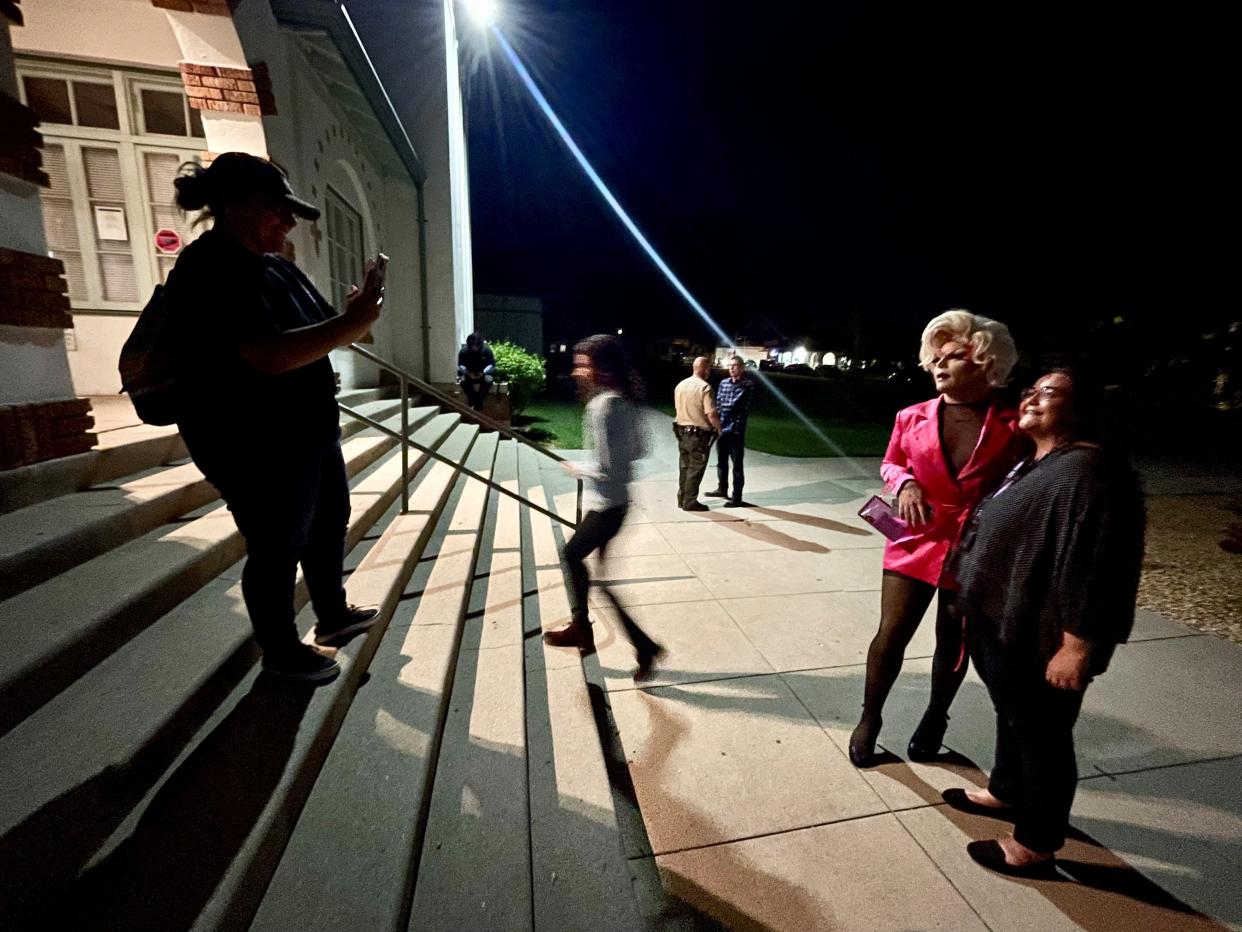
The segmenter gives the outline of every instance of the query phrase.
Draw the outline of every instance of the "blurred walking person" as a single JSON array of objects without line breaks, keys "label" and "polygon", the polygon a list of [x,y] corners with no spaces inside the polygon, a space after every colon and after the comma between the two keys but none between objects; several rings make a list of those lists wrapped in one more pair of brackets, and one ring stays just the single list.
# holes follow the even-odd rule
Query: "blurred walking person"
[{"label": "blurred walking person", "polygon": [[[572,475],[587,481],[586,511],[574,534],[562,549],[562,557],[569,568],[572,582],[570,595],[572,618],[567,626],[545,632],[543,641],[553,647],[574,647],[584,652],[594,651],[594,638],[588,612],[589,574],[584,560],[598,549],[601,559],[605,559],[608,545],[621,529],[629,506],[629,483],[633,476],[634,462],[643,455],[644,445],[637,401],[641,398],[641,382],[617,336],[602,334],[585,339],[575,346],[573,374],[584,402],[583,434],[595,456],[586,462],[563,464]],[[638,626],[605,585],[604,590],[637,654],[636,682],[650,678],[654,663],[665,651]]]}]

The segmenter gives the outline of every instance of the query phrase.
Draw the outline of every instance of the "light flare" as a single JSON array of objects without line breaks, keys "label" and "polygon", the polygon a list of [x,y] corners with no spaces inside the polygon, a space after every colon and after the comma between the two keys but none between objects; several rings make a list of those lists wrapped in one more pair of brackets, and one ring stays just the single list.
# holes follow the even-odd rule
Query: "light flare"
[{"label": "light flare", "polygon": [[[565,146],[619,220],[672,286],[719,340],[721,345],[732,345],[731,339],[689,290],[653,246],[599,175],[555,112],[526,67],[495,21],[490,23],[490,31],[521,80]],[[844,460],[852,470],[860,472],[857,464],[775,385],[763,371],[757,369],[752,372],[780,402],[791,413],[828,449]]]}]

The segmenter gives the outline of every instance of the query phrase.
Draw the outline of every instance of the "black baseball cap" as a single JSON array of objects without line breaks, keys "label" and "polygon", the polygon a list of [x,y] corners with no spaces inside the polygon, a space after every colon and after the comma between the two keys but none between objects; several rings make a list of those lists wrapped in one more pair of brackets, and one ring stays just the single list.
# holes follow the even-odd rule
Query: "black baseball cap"
[{"label": "black baseball cap", "polygon": [[230,196],[243,199],[253,196],[265,197],[287,205],[295,215],[313,221],[321,216],[320,208],[295,196],[284,171],[272,162],[244,152],[226,152],[216,157],[206,172],[211,184],[217,190]]}]

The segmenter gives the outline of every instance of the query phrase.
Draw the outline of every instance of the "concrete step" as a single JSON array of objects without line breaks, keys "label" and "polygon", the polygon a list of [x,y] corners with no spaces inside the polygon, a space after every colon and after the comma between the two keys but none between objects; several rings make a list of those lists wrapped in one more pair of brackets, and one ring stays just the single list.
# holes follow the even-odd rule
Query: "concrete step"
[{"label": "concrete step", "polygon": [[[284,930],[294,921],[299,929],[400,928],[409,899],[410,874],[417,858],[461,628],[471,590],[488,489],[481,483],[464,477],[455,481],[455,490],[371,664],[367,688],[357,694],[250,928]],[[479,437],[466,465],[483,476],[491,473],[497,445],[495,434]]]},{"label": "concrete step", "polygon": [[[483,533],[470,611],[463,633],[449,708],[442,737],[408,928],[413,929],[531,929],[530,819],[527,768],[523,654],[520,504],[505,496],[493,495]],[[502,441],[493,478],[516,493],[517,489],[517,443]]]},{"label": "concrete step", "polygon": [[[242,682],[207,725],[202,743],[177,760],[164,781],[143,800],[84,873],[73,900],[89,905],[71,924],[88,928],[119,914],[136,927],[231,929],[249,927],[352,701],[385,634],[386,626],[381,626],[337,652],[344,673],[328,687],[298,692],[255,675]],[[436,462],[420,481],[410,513],[394,519],[346,584],[352,601],[381,604],[386,620],[391,618],[453,484],[455,469]],[[444,446],[444,453],[457,460],[466,456],[478,430],[462,424]],[[171,849],[173,863],[184,864],[178,888],[164,883]],[[353,832],[362,828],[355,809],[366,800],[354,799],[341,830]],[[305,919],[299,914],[289,924],[300,929]],[[303,623],[309,630],[312,614],[305,610]],[[190,823],[169,827],[176,820]]]},{"label": "concrete step", "polygon": [[[0,603],[0,629],[7,637],[6,650],[0,654],[0,733],[8,729],[116,648],[242,557],[245,545],[225,505],[220,505],[142,536]],[[351,477],[375,461],[396,444],[390,437],[359,435],[345,442],[346,464]],[[437,415],[416,433],[414,439],[427,446],[440,442],[458,420],[456,415]]]},{"label": "concrete step", "polygon": [[[175,425],[159,427],[141,423],[131,409],[128,420],[107,411],[97,412],[97,426],[102,428],[105,420],[122,425],[114,428],[97,430],[97,446],[84,453],[0,472],[0,514],[72,493],[186,458],[188,453]],[[351,405],[359,405],[392,398],[395,390],[383,388],[350,391],[340,394],[336,400]],[[122,397],[106,399],[109,408],[116,407],[115,401],[128,408],[128,400]]]},{"label": "concrete step", "polygon": [[[147,470],[119,481],[60,496],[0,516],[0,600],[7,599],[171,520],[218,499],[218,493],[192,462]],[[399,402],[383,400],[363,403],[359,410],[376,419],[398,425]],[[368,429],[362,421],[342,415],[342,436],[346,439]],[[439,410],[424,406],[410,411],[408,423],[417,428]]]},{"label": "concrete step", "polygon": [[140,424],[99,434],[96,448],[86,452],[0,472],[0,513],[5,513],[59,496],[68,494],[121,477],[186,458],[188,453],[175,426],[159,427]]},{"label": "concrete step", "polygon": [[[526,529],[522,551],[525,627],[531,635],[526,642],[526,700],[534,928],[539,929],[577,928],[631,930],[643,927],[625,856],[599,728],[578,650],[546,647],[536,633],[563,625],[571,616],[564,568],[560,561],[552,519],[525,508]],[[573,483],[556,467],[541,469],[540,456],[526,447],[519,449],[519,475],[523,496],[572,520],[575,497]]]},{"label": "concrete step", "polygon": [[[147,878],[152,909],[169,909],[158,922],[144,904],[131,903],[102,923],[138,928],[188,928],[216,884],[240,857],[241,838],[276,783],[299,786],[314,777],[274,771],[292,761],[283,754],[294,743],[305,751],[321,746],[308,712],[329,713],[339,700],[323,703],[319,694],[339,688],[336,683],[307,698],[300,687],[267,684],[254,667],[257,658],[238,584],[242,564],[237,564],[80,678],[0,740],[0,779],[6,787],[0,819],[0,867],[7,879],[0,887],[0,928],[19,906],[65,900],[104,902],[103,894],[71,895],[74,879],[91,860],[103,864],[131,858],[150,869],[164,868],[163,880]],[[421,466],[409,516],[395,516],[400,476],[400,456],[395,452],[360,476],[351,490],[349,598],[356,602],[383,602],[390,613],[396,596],[376,597],[375,581],[408,562],[402,548],[419,540],[419,522],[425,523],[443,493],[452,470],[437,463],[412,463],[411,475]],[[188,782],[205,797],[172,818],[160,807],[169,796],[185,789]],[[178,899],[178,883],[195,872],[193,856],[199,847],[212,883],[205,892],[195,885]],[[465,452],[476,429],[459,424],[439,449],[452,456]],[[152,849],[133,839],[176,830],[188,813],[192,825],[172,839],[157,839]],[[237,845],[224,865],[215,858],[222,832]],[[297,817],[277,801],[266,815],[269,823]],[[221,824],[206,826],[195,821],[198,807],[209,809]],[[259,784],[257,797],[229,782],[235,778],[247,783],[249,773]],[[393,519],[379,539],[367,532],[385,513]],[[177,883],[167,883],[167,864],[179,863]],[[298,617],[304,631],[314,622],[309,608]],[[357,658],[357,640],[342,652],[347,662]],[[307,710],[308,717],[295,722],[281,716]],[[189,913],[179,913],[188,898],[198,905]],[[235,772],[228,768],[233,756],[244,761]],[[236,813],[229,807],[234,795],[243,802]],[[299,605],[306,602],[304,587],[298,587]],[[138,899],[141,883],[127,891]]]}]

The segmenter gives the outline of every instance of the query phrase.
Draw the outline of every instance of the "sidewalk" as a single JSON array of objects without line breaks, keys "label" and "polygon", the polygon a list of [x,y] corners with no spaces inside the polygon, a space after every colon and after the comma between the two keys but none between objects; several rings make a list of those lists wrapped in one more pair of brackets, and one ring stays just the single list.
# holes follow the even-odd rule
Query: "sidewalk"
[{"label": "sidewalk", "polygon": [[[882,540],[855,516],[859,505],[879,487],[876,460],[793,460],[747,452],[746,509],[687,514],[675,509],[676,453],[667,418],[652,417],[653,455],[643,463],[630,520],[602,573],[641,624],[670,651],[652,684],[634,688],[632,651],[613,635],[615,618],[603,602],[596,610],[599,651],[587,667],[606,689],[639,809],[626,842],[637,884],[645,889],[654,928],[708,916],[732,928],[1125,930],[1242,927],[1242,647],[1143,612],[1129,645],[1119,648],[1111,669],[1089,690],[1077,731],[1081,783],[1072,822],[1080,834],[1061,852],[1062,882],[1016,882],[989,874],[969,861],[964,848],[970,839],[1000,837],[1004,824],[951,811],[939,801],[944,787],[983,783],[992,758],[993,716],[983,687],[972,670],[953,708],[946,744],[959,756],[955,762],[922,766],[903,761],[904,747],[925,703],[933,642],[930,617],[919,630],[887,707],[881,742],[891,761],[865,772],[850,766],[845,748],[861,702],[865,652],[877,622]],[[669,901],[654,887],[657,874]]]}]

